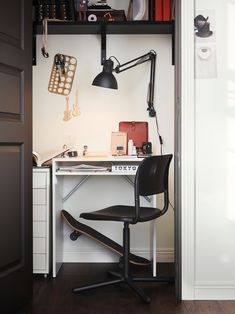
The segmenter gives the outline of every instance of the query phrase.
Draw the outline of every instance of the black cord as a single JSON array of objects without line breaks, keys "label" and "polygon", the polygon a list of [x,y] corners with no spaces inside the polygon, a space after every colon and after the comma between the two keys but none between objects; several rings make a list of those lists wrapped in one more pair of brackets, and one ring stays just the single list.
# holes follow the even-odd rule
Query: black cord
[{"label": "black cord", "polygon": [[163,152],[163,140],[161,135],[160,135],[158,122],[157,115],[155,117],[156,125],[157,133],[159,138],[160,148],[160,153],[162,156]]}]

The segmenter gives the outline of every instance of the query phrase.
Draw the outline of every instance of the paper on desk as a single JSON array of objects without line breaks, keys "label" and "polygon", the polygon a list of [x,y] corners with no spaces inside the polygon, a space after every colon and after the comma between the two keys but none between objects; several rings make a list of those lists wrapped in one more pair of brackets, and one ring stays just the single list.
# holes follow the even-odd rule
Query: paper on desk
[{"label": "paper on desk", "polygon": [[111,170],[107,167],[101,166],[90,165],[86,164],[82,164],[78,165],[70,166],[60,167],[59,166],[58,171],[89,171],[107,171]]}]

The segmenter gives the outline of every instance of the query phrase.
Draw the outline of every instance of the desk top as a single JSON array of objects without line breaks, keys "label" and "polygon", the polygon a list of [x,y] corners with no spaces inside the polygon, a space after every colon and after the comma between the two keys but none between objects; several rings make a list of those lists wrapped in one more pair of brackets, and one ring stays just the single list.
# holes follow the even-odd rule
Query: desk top
[{"label": "desk top", "polygon": [[83,162],[81,163],[90,162],[109,161],[116,162],[114,161],[135,162],[141,162],[144,158],[145,157],[129,156],[128,155],[122,156],[101,156],[98,155],[94,156],[90,155],[88,156],[73,157],[55,158],[54,157],[53,162]]}]

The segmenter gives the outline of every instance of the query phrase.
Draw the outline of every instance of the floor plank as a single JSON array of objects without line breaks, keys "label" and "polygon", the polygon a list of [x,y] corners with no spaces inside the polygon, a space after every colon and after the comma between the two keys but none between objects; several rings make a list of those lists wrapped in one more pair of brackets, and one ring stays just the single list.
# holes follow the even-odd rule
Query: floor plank
[{"label": "floor plank", "polygon": [[[50,277],[45,279],[42,275],[34,275],[34,293],[32,302],[16,313],[19,314],[72,314],[76,313],[83,314],[119,314],[123,313],[134,314],[202,314],[231,314],[235,313],[235,301],[180,301],[175,298],[174,284],[145,283],[140,285],[151,298],[151,304],[144,304],[137,295],[125,285],[120,285],[105,287],[76,294],[72,293],[72,288],[105,280],[111,277],[107,273],[108,269],[119,270],[117,264],[101,264],[103,263],[89,264],[68,263],[63,265],[56,279]],[[161,275],[172,275],[174,270],[172,264],[159,264],[158,270]],[[151,270],[145,267],[132,267],[132,272],[140,274],[144,271],[150,274]]]}]

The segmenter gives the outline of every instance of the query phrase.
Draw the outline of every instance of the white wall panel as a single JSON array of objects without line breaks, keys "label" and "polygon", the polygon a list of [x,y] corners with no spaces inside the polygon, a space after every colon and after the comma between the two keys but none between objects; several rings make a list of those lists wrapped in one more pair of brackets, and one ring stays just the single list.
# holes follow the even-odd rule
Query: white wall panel
[{"label": "white wall panel", "polygon": [[235,70],[234,56],[235,52],[234,38],[235,34],[235,2],[230,0],[221,1],[217,0],[196,0],[196,12],[210,10],[214,11],[215,24],[211,25],[211,30],[215,31],[216,37],[217,77],[208,79],[196,79],[196,105],[195,109],[196,125],[196,200],[195,223],[196,228],[195,269],[196,298],[218,298],[219,293],[221,298],[235,298],[235,252],[234,248],[235,228],[235,196],[234,192],[235,182]]}]

